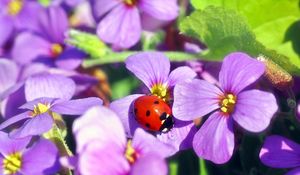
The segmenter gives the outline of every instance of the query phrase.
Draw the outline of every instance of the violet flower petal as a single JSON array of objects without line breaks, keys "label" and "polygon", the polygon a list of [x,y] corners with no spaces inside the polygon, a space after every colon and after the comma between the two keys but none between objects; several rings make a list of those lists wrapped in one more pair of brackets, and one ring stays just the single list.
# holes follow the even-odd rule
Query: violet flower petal
[{"label": "violet flower petal", "polygon": [[179,67],[173,70],[170,74],[168,80],[168,85],[169,87],[173,87],[178,83],[191,79],[195,78],[197,75],[190,67],[186,66],[183,66]]},{"label": "violet flower petal", "polygon": [[73,100],[60,102],[59,102],[55,104],[51,107],[51,111],[59,114],[70,115],[80,115],[87,111],[90,108],[94,106],[100,106],[104,103],[103,102],[101,99],[94,97],[91,97],[87,98]]},{"label": "violet flower petal", "polygon": [[[115,175],[128,174],[130,168],[129,164],[124,156],[125,147],[123,147],[123,150],[119,150],[118,145],[114,145],[116,143],[102,142],[98,141],[91,142],[87,145],[85,149],[79,156],[79,168],[80,174],[87,175],[97,174],[106,175]],[[105,143],[105,146],[103,146],[103,143]]]},{"label": "violet flower petal", "polygon": [[42,56],[49,56],[50,54],[51,43],[48,42],[48,41],[41,37],[32,33],[26,32],[17,36],[15,43],[12,49],[12,57],[17,63],[22,64],[27,64],[38,58]]},{"label": "violet flower petal", "polygon": [[56,43],[60,44],[64,42],[65,35],[65,31],[66,33],[68,29],[68,18],[66,13],[61,7],[57,6],[51,6],[44,11],[40,14],[39,21],[40,33],[44,35],[52,44]]},{"label": "violet flower petal", "polygon": [[129,70],[137,77],[150,89],[151,89],[153,85],[158,84],[163,84],[167,82],[170,71],[170,62],[168,58],[162,53],[158,52],[141,52],[143,53],[138,53],[127,58],[128,59],[124,62],[126,63],[126,68]]},{"label": "violet flower petal", "polygon": [[237,102],[234,113],[232,115],[233,119],[246,130],[254,132],[260,132],[267,128],[269,125],[271,120],[278,108],[276,101],[276,99],[273,94],[266,92],[265,92],[258,90],[248,90],[250,91],[245,91],[241,92],[238,96]]},{"label": "violet flower petal", "polygon": [[25,112],[20,114],[12,117],[6,120],[2,123],[0,125],[0,130],[1,130],[13,124],[15,124],[15,123],[24,119],[27,119],[31,117],[30,114],[31,113],[27,111]]},{"label": "violet flower petal", "polygon": [[19,69],[15,62],[11,61],[12,60],[4,59],[0,58],[0,94],[1,94],[5,91],[12,87],[16,82],[19,74]]},{"label": "violet flower petal", "polygon": [[122,1],[114,0],[91,0],[91,6],[94,17],[95,15],[96,20],[98,20],[102,18],[104,14],[105,15],[106,14],[113,9],[113,8],[122,3]]},{"label": "violet flower petal", "polygon": [[144,95],[142,94],[133,94],[120,99],[114,101],[110,104],[110,108],[115,112],[121,121],[124,127],[126,134],[127,137],[132,138],[136,129],[140,126],[139,125],[135,119],[134,117],[133,108],[133,101],[139,97]]},{"label": "violet flower petal", "polygon": [[234,147],[233,119],[232,118],[224,116],[219,112],[215,112],[207,119],[203,125],[195,135],[193,142],[193,146],[196,153],[199,157],[209,160],[217,164],[221,164],[225,163],[230,160],[233,153]]},{"label": "violet flower petal", "polygon": [[167,175],[168,173],[168,168],[167,164],[163,158],[156,154],[148,154],[138,158],[136,162],[133,164],[130,175]]},{"label": "violet flower petal", "polygon": [[91,141],[96,140],[102,143],[111,142],[115,143],[120,149],[124,148],[126,144],[126,138],[124,130],[122,124],[117,116],[114,112],[107,108],[102,106],[98,106],[90,109],[82,116],[80,118],[76,119],[73,125],[73,132],[75,136],[77,145],[77,152],[80,153],[88,143],[89,144]]},{"label": "violet flower petal", "polygon": [[0,48],[4,45],[11,36],[13,32],[13,24],[12,20],[8,17],[3,15],[0,15],[0,26],[1,24],[0,33]]},{"label": "violet flower petal", "polygon": [[29,136],[41,135],[42,134],[48,131],[52,128],[54,122],[52,117],[47,113],[43,113],[43,114],[38,115],[28,120],[19,128],[12,131],[9,135],[10,137],[18,139],[19,138],[23,138]]},{"label": "violet flower petal", "polygon": [[300,155],[299,157],[300,149],[300,145],[288,139],[281,136],[275,135],[266,138],[261,150],[259,156],[263,164],[275,168],[291,168],[300,166]]},{"label": "violet flower petal", "polygon": [[165,133],[161,133],[156,135],[157,138],[164,143],[170,144],[171,145],[175,148],[173,154],[179,151],[179,150],[183,150],[187,149],[192,148],[192,143],[194,136],[197,131],[197,128],[195,127],[193,122],[185,122],[177,120],[175,120],[175,124],[173,128],[169,131]]},{"label": "violet flower petal", "polygon": [[179,12],[179,8],[177,2],[177,0],[167,0],[163,1],[159,0],[140,0],[138,6],[142,11],[158,19],[163,20],[172,20],[174,19],[178,16]]},{"label": "violet flower petal", "polygon": [[27,101],[31,101],[41,97],[58,98],[62,99],[67,100],[71,99],[75,92],[75,83],[71,79],[61,75],[57,75],[53,74],[54,75],[46,74],[39,74],[31,77],[26,80],[25,85],[25,96]]},{"label": "violet flower petal", "polygon": [[23,154],[22,159],[22,163],[21,172],[24,174],[30,174],[34,175],[45,174],[46,170],[48,175],[49,174],[54,174],[59,170],[58,167],[51,172],[47,171],[47,170],[55,166],[58,156],[58,150],[54,144],[50,141],[45,139],[41,139],[26,151]]},{"label": "violet flower petal", "polygon": [[31,137],[28,137],[20,139],[13,139],[9,138],[8,134],[4,132],[0,131],[0,153],[5,156],[10,154],[24,150],[29,143],[31,139]]},{"label": "violet flower petal", "polygon": [[172,155],[176,151],[172,146],[162,142],[157,139],[157,138],[140,128],[137,128],[134,134],[132,141],[132,147],[141,155],[145,155],[148,153],[154,153],[159,155],[162,157],[168,157]]},{"label": "violet flower petal", "polygon": [[265,65],[261,62],[252,58],[246,54],[244,53],[239,52],[235,52],[230,54],[225,57],[219,74],[219,80],[223,90],[226,92],[237,94],[242,90],[260,78],[263,74],[265,70]]},{"label": "violet flower petal", "polygon": [[219,96],[223,94],[220,89],[204,80],[195,79],[188,82],[183,82],[176,85],[174,89],[174,102],[172,110],[175,118],[185,121],[190,121],[203,116],[213,111],[214,110],[219,108]]},{"label": "violet flower petal", "polygon": [[104,17],[98,25],[97,29],[97,33],[100,38],[105,42],[112,44],[116,47],[124,48],[128,48],[134,45],[139,41],[141,34],[141,25],[139,12],[137,8],[129,8],[125,5],[124,4],[120,4]]},{"label": "violet flower petal", "polygon": [[75,69],[80,66],[82,62],[86,55],[82,52],[79,50],[75,48],[70,47],[70,48],[65,49],[59,56],[60,57],[56,58],[55,65],[60,68],[64,69],[71,70]]},{"label": "violet flower petal", "polygon": [[285,174],[286,175],[300,175],[300,168],[295,168],[297,169],[294,169]]}]

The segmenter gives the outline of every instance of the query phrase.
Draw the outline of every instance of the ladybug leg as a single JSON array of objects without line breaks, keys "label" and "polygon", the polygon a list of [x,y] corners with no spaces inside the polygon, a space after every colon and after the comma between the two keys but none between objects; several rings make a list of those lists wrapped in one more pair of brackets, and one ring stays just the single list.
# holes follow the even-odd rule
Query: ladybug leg
[{"label": "ladybug leg", "polygon": [[163,113],[160,117],[160,118],[164,118],[166,119],[162,120],[162,126],[160,127],[160,131],[163,132],[167,132],[171,130],[173,128],[174,124],[173,116],[165,113]]}]

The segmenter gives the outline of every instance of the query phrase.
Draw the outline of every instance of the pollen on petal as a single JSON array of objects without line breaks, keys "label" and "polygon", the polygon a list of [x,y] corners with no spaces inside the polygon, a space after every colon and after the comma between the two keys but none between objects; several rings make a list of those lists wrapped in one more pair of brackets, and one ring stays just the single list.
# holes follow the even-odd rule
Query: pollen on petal
[{"label": "pollen on petal", "polygon": [[170,100],[170,94],[169,90],[167,86],[162,84],[158,84],[154,85],[151,89],[151,94],[157,96],[163,100],[167,102],[168,101]]},{"label": "pollen on petal", "polygon": [[130,139],[127,143],[125,154],[125,156],[127,160],[130,164],[132,164],[136,161],[139,156],[139,155],[136,151],[132,146],[132,143]]},{"label": "pollen on petal", "polygon": [[51,46],[51,50],[50,51],[52,56],[55,57],[56,57],[62,53],[63,49],[62,45],[60,44],[54,43],[56,44],[52,44]]},{"label": "pollen on petal", "polygon": [[34,110],[32,112],[32,116],[34,117],[40,114],[42,114],[48,112],[49,112],[50,106],[51,105],[39,103],[38,104],[34,106]]}]

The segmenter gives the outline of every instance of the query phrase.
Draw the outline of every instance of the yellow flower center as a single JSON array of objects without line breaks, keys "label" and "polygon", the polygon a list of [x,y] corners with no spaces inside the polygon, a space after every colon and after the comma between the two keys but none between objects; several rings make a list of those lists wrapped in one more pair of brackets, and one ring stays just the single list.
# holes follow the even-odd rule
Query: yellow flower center
[{"label": "yellow flower center", "polygon": [[8,14],[15,16],[16,15],[22,10],[23,6],[23,0],[11,0],[9,3],[7,8]]},{"label": "yellow flower center", "polygon": [[125,152],[125,156],[127,160],[130,164],[132,164],[136,161],[139,156],[139,155],[136,151],[132,146],[132,143],[130,139],[127,143],[126,151]]},{"label": "yellow flower center", "polygon": [[50,106],[51,105],[39,103],[38,104],[34,106],[34,110],[32,112],[32,117],[34,117],[41,114],[48,112],[49,112]]},{"label": "yellow flower center", "polygon": [[223,113],[230,114],[234,111],[235,106],[237,99],[235,95],[231,94],[226,94],[225,96],[221,98],[220,105],[221,108],[220,109]]},{"label": "yellow flower center", "polygon": [[136,5],[138,0],[123,0],[124,3],[129,6],[135,6]]},{"label": "yellow flower center", "polygon": [[170,94],[169,90],[166,85],[161,84],[158,84],[154,85],[151,89],[151,94],[157,96],[163,100],[167,102],[170,100]]},{"label": "yellow flower center", "polygon": [[63,49],[63,48],[60,44],[54,43],[56,44],[52,44],[51,47],[51,53],[53,57],[56,57],[62,53]]},{"label": "yellow flower center", "polygon": [[21,168],[22,164],[22,157],[21,153],[17,153],[19,152],[15,153],[9,155],[3,159],[3,172],[5,175],[9,175],[17,173]]}]

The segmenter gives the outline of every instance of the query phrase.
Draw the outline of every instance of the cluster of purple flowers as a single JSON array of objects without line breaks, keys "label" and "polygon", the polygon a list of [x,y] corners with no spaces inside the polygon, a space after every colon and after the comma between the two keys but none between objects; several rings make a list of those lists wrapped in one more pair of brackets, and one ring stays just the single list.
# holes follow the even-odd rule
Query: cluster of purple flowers
[{"label": "cluster of purple flowers", "polygon": [[[242,52],[231,53],[225,57],[220,69],[218,81],[211,76],[204,73],[200,81],[195,62],[189,62],[190,66],[180,66],[172,70],[170,60],[161,52],[142,52],[131,55],[125,61],[125,67],[147,87],[146,93],[132,94],[113,101],[107,106],[100,97],[92,97],[85,95],[99,83],[98,79],[82,71],[81,64],[88,55],[77,48],[66,43],[67,33],[71,28],[85,28],[85,20],[72,18],[77,5],[86,2],[79,0],[50,0],[46,6],[36,0],[0,0],[0,114],[2,118],[0,126],[0,174],[11,175],[21,174],[32,175],[64,173],[72,171],[76,174],[98,175],[168,175],[167,159],[180,151],[192,148],[199,157],[217,164],[224,164],[230,160],[236,147],[235,133],[244,130],[254,133],[261,133],[271,126],[271,122],[278,110],[277,100],[271,91],[254,89],[260,79],[266,70],[266,64]],[[92,30],[103,41],[116,50],[126,49],[136,45],[140,41],[143,29],[153,31],[177,18],[179,11],[177,0],[89,0],[92,25],[87,31]],[[295,143],[280,136],[268,136],[258,156],[266,166],[281,168],[296,168],[287,174],[295,175],[300,173],[300,146]],[[146,117],[137,115],[136,100],[144,96],[156,96],[173,111],[168,113],[159,108],[146,109]],[[76,144],[76,150],[72,153],[65,142],[64,132],[66,128],[64,118],[74,120],[72,129]],[[151,131],[146,128],[153,125],[163,126],[169,117],[168,130]],[[145,125],[139,120],[147,120]],[[157,117],[158,123],[152,117]],[[153,111],[157,113],[149,115]],[[158,102],[153,103],[158,106]]]}]

